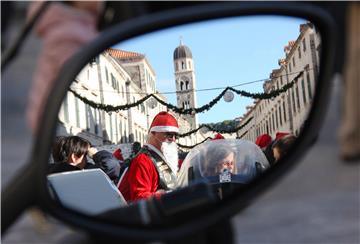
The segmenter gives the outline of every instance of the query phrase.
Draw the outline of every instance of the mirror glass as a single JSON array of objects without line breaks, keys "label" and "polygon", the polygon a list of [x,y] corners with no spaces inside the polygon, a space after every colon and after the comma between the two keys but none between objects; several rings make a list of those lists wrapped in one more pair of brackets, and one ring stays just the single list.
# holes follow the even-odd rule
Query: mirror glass
[{"label": "mirror glass", "polygon": [[[81,70],[69,89],[58,114],[57,136],[54,142],[48,173],[49,188],[53,198],[68,207],[95,216],[111,209],[127,206],[128,203],[154,196],[159,197],[201,182],[210,186],[219,202],[238,187],[246,186],[250,181],[275,164],[287,151],[301,131],[311,107],[316,88],[321,42],[319,33],[312,23],[304,19],[280,16],[252,16],[220,19],[178,26],[154,32],[121,42],[109,48],[94,58]],[[157,116],[160,111],[169,111]],[[172,198],[176,204],[176,195]]]}]

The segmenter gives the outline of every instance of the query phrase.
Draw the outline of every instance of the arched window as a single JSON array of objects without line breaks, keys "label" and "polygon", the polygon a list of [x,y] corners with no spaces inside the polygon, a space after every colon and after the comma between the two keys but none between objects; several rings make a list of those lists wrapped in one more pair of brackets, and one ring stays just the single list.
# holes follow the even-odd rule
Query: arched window
[{"label": "arched window", "polygon": [[186,65],[184,61],[181,62],[182,66],[182,69],[185,69],[186,67]]},{"label": "arched window", "polygon": [[186,81],[186,90],[190,89],[189,88],[189,81]]},{"label": "arched window", "polygon": [[182,80],[180,83],[180,90],[183,90],[184,82]]}]

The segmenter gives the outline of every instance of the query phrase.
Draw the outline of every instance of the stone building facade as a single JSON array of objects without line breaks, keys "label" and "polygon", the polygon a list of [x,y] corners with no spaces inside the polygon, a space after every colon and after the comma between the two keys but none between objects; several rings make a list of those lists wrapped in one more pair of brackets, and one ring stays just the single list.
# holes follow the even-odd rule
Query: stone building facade
[{"label": "stone building facade", "polygon": [[263,85],[264,92],[268,93],[273,90],[282,88],[285,84],[289,83],[296,79],[294,86],[290,89],[278,96],[272,99],[255,100],[252,104],[246,107],[248,111],[240,118],[239,127],[251,118],[251,121],[242,129],[238,131],[237,136],[244,139],[255,141],[258,136],[262,134],[268,134],[274,138],[277,132],[289,132],[295,135],[300,133],[303,124],[311,107],[316,85],[316,80],[319,70],[319,57],[321,46],[320,35],[311,23],[300,24],[300,33],[298,37],[295,41],[290,41],[284,48],[285,58],[278,60],[279,68],[272,71],[268,80]]},{"label": "stone building facade", "polygon": [[[173,58],[175,73],[175,80],[177,100],[177,107],[186,109],[193,108],[197,108],[196,89],[195,68],[191,50],[180,42],[180,44],[174,51]],[[197,115],[196,114],[192,115],[182,115],[181,117],[185,120],[189,122],[191,129],[195,129],[198,125],[197,120]]]},{"label": "stone building facade", "polygon": [[[159,93],[156,89],[156,76],[155,72],[146,58],[143,54],[110,48],[87,64],[79,74],[71,86],[71,89],[81,96],[89,100],[99,104],[105,104],[115,106],[133,103],[141,99],[151,93],[156,93],[157,97],[166,102],[166,97]],[[106,144],[123,144],[138,141],[143,145],[146,141],[146,137],[151,123],[154,117],[158,112],[167,110],[166,106],[154,101],[155,99],[149,100],[127,110],[121,110],[107,113],[103,110],[93,108],[75,96],[70,90],[65,98],[59,113],[58,135],[78,135],[89,140],[94,145],[100,146]],[[173,113],[178,119],[180,127],[180,133],[184,133],[190,130],[194,127],[194,123],[189,123],[186,119]],[[180,138],[179,143],[186,145],[192,145],[202,138],[197,135],[193,135],[185,138]]]}]

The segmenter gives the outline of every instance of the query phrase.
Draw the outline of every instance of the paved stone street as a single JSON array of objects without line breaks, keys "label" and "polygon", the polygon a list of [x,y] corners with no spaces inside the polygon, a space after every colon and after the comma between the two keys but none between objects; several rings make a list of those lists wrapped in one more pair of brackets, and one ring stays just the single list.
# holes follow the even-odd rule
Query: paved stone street
[{"label": "paved stone street", "polygon": [[[335,88],[330,110],[318,141],[304,157],[299,165],[268,192],[259,198],[248,208],[234,217],[233,222],[237,243],[360,243],[360,162],[354,163],[346,163],[341,161],[338,156],[337,133],[341,111],[339,97],[341,93],[340,80],[336,80],[333,84]],[[37,39],[31,36],[22,49],[16,62],[11,64],[2,76],[1,99],[2,112],[1,120],[2,124],[1,131],[2,135],[1,142],[1,183],[3,189],[20,167],[25,164],[31,149],[32,138],[25,122],[25,111],[27,103],[27,93],[29,89],[35,62],[40,45]],[[2,243],[80,243],[80,236],[73,233],[80,233],[52,219],[49,224],[36,217],[36,211],[32,210],[24,213],[2,238]]]}]

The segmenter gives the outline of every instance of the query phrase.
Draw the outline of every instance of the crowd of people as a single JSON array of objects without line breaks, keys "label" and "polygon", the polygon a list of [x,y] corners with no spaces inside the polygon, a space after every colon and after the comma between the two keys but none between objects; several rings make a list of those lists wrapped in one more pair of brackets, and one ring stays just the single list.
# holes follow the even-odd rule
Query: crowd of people
[{"label": "crowd of people", "polygon": [[[52,148],[52,156],[55,163],[49,164],[49,174],[78,170],[84,170],[94,168],[101,168],[117,187],[125,199],[130,202],[151,197],[159,198],[162,194],[175,189],[179,186],[178,181],[178,173],[188,152],[178,151],[176,140],[179,132],[179,126],[174,116],[167,112],[160,112],[154,118],[149,129],[147,141],[143,146],[138,142],[133,142],[131,155],[125,159],[120,148],[119,148],[112,153],[106,150],[98,150],[87,140],[78,136],[61,136],[57,137]],[[206,167],[203,171],[203,177],[218,175],[225,171],[229,172],[232,174],[237,174],[236,159],[236,152],[226,146],[219,144],[212,147],[206,160]],[[292,135],[287,133],[277,133],[276,138],[273,140],[269,135],[265,134],[258,137],[255,143],[265,155],[270,166],[277,162],[285,155],[296,138]],[[215,134],[213,141],[220,140],[225,141],[226,139],[220,134]],[[94,163],[89,163],[87,157],[91,158]]]},{"label": "crowd of people", "polygon": [[261,135],[256,139],[255,144],[259,146],[264,153],[270,165],[274,165],[277,162],[285,155],[286,155],[293,144],[295,142],[296,138],[293,134],[281,132],[277,132],[275,138],[276,139],[272,139],[270,135],[266,134]]}]

